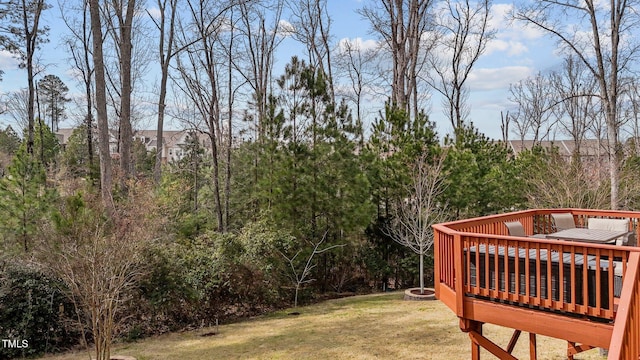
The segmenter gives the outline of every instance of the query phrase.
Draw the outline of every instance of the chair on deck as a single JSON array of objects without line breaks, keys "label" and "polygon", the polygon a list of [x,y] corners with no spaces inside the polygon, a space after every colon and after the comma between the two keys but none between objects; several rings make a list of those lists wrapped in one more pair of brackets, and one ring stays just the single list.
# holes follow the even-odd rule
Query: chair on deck
[{"label": "chair on deck", "polygon": [[621,237],[616,239],[616,245],[621,246],[636,246],[636,237],[634,231],[629,231],[629,222],[627,219],[612,219],[592,218],[588,218],[588,229],[608,230],[615,231],[628,231],[625,235]]},{"label": "chair on deck", "polygon": [[555,214],[550,214],[553,220],[555,231],[560,231],[562,230],[576,228],[576,225],[574,219],[573,214],[569,213],[557,213]]},{"label": "chair on deck", "polygon": [[523,224],[519,221],[514,221],[510,222],[504,222],[504,223],[508,230],[510,236],[530,237],[535,238],[539,238],[543,239],[547,237],[545,234],[535,234],[530,236],[526,235]]},{"label": "chair on deck", "polygon": [[[635,231],[629,231],[629,222],[627,219],[614,219],[588,218],[588,229],[593,229],[617,231],[628,231],[624,236],[616,239],[616,245],[621,246],[637,246],[637,240]],[[622,285],[622,275],[623,266],[621,262],[617,259],[613,261],[614,267],[614,296],[619,297],[621,293]]]},{"label": "chair on deck", "polygon": [[573,214],[569,213],[551,213],[552,222],[552,226],[553,232],[556,232],[564,230],[576,228],[576,225],[574,219]]},{"label": "chair on deck", "polygon": [[525,232],[523,224],[519,221],[513,221],[511,222],[504,222],[504,223],[508,230],[510,236],[514,236],[527,237],[526,233]]},{"label": "chair on deck", "polygon": [[637,246],[637,239],[636,232],[634,231],[630,231],[626,236],[626,246],[633,246],[633,247]]}]

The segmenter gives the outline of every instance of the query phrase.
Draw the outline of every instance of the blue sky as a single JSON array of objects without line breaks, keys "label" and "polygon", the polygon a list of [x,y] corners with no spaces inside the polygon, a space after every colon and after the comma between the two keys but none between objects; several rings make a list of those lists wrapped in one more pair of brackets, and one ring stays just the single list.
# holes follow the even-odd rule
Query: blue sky
[{"label": "blue sky", "polygon": [[[469,80],[471,109],[469,118],[483,132],[491,138],[501,138],[500,125],[500,112],[513,107],[508,100],[508,88],[510,83],[514,83],[540,71],[546,71],[559,66],[561,59],[555,55],[554,44],[539,31],[519,24],[512,24],[504,17],[513,4],[496,2],[492,8],[492,25],[497,31],[496,38],[488,45],[486,53],[479,59]],[[368,23],[355,11],[367,1],[347,0],[328,0],[328,6],[333,21],[331,27],[334,44],[343,39],[356,40],[370,44],[377,40],[369,31]],[[53,74],[61,77],[74,94],[82,92],[76,81],[69,77],[69,61],[64,47],[61,43],[62,35],[66,29],[59,17],[60,11],[56,2],[52,9],[47,12],[46,23],[51,27],[50,42],[44,45],[40,54],[42,63],[47,65],[43,74]],[[0,87],[0,94],[26,87],[26,72],[17,68],[17,62],[7,54],[0,53],[0,68],[5,71]],[[430,105],[430,118],[436,122],[440,135],[450,132],[450,125],[443,115],[441,101],[434,93]],[[298,51],[292,40],[288,40],[283,45],[277,57],[276,69],[283,68],[285,63]],[[7,116],[0,115],[0,127],[11,123]],[[72,124],[69,119],[63,126]],[[152,64],[151,68],[158,67]]]}]

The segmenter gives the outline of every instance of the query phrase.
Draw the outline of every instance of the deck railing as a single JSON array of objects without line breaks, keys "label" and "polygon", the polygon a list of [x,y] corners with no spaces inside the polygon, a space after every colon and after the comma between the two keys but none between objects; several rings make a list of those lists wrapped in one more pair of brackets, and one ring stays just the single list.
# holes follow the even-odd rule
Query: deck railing
[{"label": "deck railing", "polygon": [[629,266],[627,270],[627,280],[623,286],[619,310],[614,326],[609,353],[608,359],[632,359],[636,360],[640,358],[640,253],[634,253],[630,255]]},{"label": "deck railing", "polygon": [[[635,212],[577,209],[539,209],[489,216],[434,225],[435,279],[436,296],[444,302],[462,318],[466,318],[464,303],[466,298],[482,299],[507,304],[513,304],[560,314],[584,316],[595,321],[608,322],[615,320],[618,306],[625,306],[623,294],[634,299],[634,311],[628,315],[629,329],[638,329],[640,325],[640,305],[636,304],[640,297],[639,278],[635,279],[636,288],[630,293],[623,293],[630,285],[625,276],[640,276],[627,268],[631,253],[640,254],[640,248],[636,247],[594,244],[539,238],[509,236],[504,222],[518,220],[523,224],[527,235],[553,233],[551,213],[571,212],[578,226],[585,226],[590,218],[629,219],[629,230],[634,230],[639,236],[640,213]],[[637,332],[628,342],[635,344],[637,350],[640,337]]]},{"label": "deck railing", "polygon": [[[464,232],[461,236],[461,252],[457,255],[463,259],[462,267],[464,274],[461,281],[465,295],[515,303],[553,311],[568,312],[611,320],[614,320],[614,285],[622,280],[614,277],[613,265],[625,266],[629,252],[613,248],[604,249],[592,244],[579,244],[556,240],[479,236]],[[621,259],[614,262],[609,259]]]}]

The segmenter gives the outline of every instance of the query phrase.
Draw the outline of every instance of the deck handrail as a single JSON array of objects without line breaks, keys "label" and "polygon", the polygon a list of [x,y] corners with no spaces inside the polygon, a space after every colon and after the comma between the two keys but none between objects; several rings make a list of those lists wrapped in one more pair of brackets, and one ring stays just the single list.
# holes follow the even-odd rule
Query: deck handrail
[{"label": "deck handrail", "polygon": [[[621,246],[589,244],[559,240],[528,238],[458,232],[454,237],[460,239],[454,242],[452,269],[448,270],[449,276],[444,277],[444,284],[448,284],[459,295],[454,311],[460,316],[464,317],[461,298],[465,296],[480,297],[496,301],[504,301],[533,306],[546,310],[568,312],[610,320],[614,320],[614,271],[609,259],[618,259],[617,266],[626,267],[630,249]],[[558,276],[552,277],[552,267],[557,268]],[[455,274],[463,275],[458,278]]]},{"label": "deck handrail", "polygon": [[629,262],[626,273],[627,281],[624,282],[617,315],[615,321],[608,356],[608,360],[627,359],[631,359],[636,360],[640,358],[640,253],[635,252],[630,255]]}]

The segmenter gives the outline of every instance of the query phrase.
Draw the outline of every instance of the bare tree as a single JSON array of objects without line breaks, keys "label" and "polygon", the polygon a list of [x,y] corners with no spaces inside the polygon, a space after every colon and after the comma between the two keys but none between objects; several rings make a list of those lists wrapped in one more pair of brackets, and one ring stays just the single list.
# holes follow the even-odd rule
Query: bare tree
[{"label": "bare tree", "polygon": [[237,58],[238,51],[236,41],[239,36],[236,25],[240,20],[235,17],[235,7],[231,7],[230,10],[229,20],[231,25],[227,35],[227,40],[222,42],[226,52],[227,62],[226,73],[227,79],[226,83],[227,97],[227,111],[226,134],[224,143],[225,163],[224,217],[225,215],[223,231],[227,231],[230,223],[231,205],[232,152],[233,151],[234,129],[233,123],[234,117],[234,106],[237,91],[245,84],[237,79],[234,64],[238,61]]},{"label": "bare tree", "polygon": [[444,97],[445,112],[454,130],[464,125],[469,113],[469,108],[466,102],[468,98],[468,91],[466,84],[473,67],[484,52],[487,44],[495,36],[495,32],[489,28],[491,0],[479,0],[475,2],[468,0],[460,1],[446,0],[438,19],[438,28],[442,35],[439,39],[438,44],[430,59],[432,70],[429,82],[432,87]]},{"label": "bare tree", "polygon": [[[364,115],[363,112],[363,103],[366,92],[373,82],[373,76],[372,71],[377,49],[364,49],[357,39],[355,41],[347,40],[342,41],[339,45],[337,54],[334,58],[339,75],[343,75],[347,77],[350,85],[350,91],[346,91],[342,96],[355,104],[356,109],[356,115],[358,123],[362,123]],[[361,142],[365,141],[361,138]]]},{"label": "bare tree", "polygon": [[132,107],[131,102],[133,86],[132,81],[132,69],[133,47],[132,31],[134,19],[138,4],[136,0],[111,0],[106,2],[106,6],[104,10],[107,28],[107,31],[111,36],[117,48],[118,62],[119,88],[119,108],[117,112],[119,116],[119,140],[120,166],[123,175],[122,182],[122,188],[127,190],[126,180],[130,178],[133,174],[134,168],[132,164],[131,149],[133,138],[133,132],[131,122],[131,111]]},{"label": "bare tree", "polygon": [[74,9],[72,6],[69,10],[74,13],[81,13],[80,19],[68,18],[65,5],[61,5],[61,16],[71,34],[64,40],[67,46],[76,71],[80,74],[80,81],[84,87],[86,113],[84,116],[84,120],[87,131],[87,147],[88,163],[89,169],[93,168],[94,159],[93,122],[93,90],[92,86],[93,82],[94,68],[92,64],[91,41],[92,35],[88,17],[89,17],[89,5],[88,1],[82,1],[82,9]]},{"label": "bare tree", "polygon": [[326,230],[321,239],[314,243],[312,243],[312,249],[306,260],[299,264],[297,258],[302,254],[303,250],[298,250],[293,256],[289,256],[280,250],[281,255],[287,260],[289,267],[291,271],[289,275],[295,287],[294,300],[294,307],[297,307],[299,291],[303,285],[315,281],[315,279],[308,277],[311,275],[311,271],[318,265],[313,262],[315,256],[326,252],[338,247],[344,246],[343,244],[333,245],[320,249],[320,247],[326,239],[328,232]]},{"label": "bare tree", "polygon": [[7,8],[0,10],[3,15],[8,14],[9,21],[0,26],[1,31],[6,33],[8,37],[12,38],[11,42],[12,46],[7,47],[7,49],[18,56],[27,72],[27,134],[26,138],[27,142],[27,152],[33,155],[35,116],[35,94],[36,96],[35,78],[37,71],[34,57],[40,44],[47,41],[46,36],[49,29],[45,26],[41,26],[40,23],[42,12],[51,7],[43,0],[12,0],[2,4]]},{"label": "bare tree", "polygon": [[534,142],[538,142],[547,139],[555,125],[551,118],[553,114],[552,109],[556,102],[551,93],[548,79],[539,72],[535,77],[526,78],[514,84],[510,84],[511,101],[517,104],[517,116],[513,116],[513,122],[516,126],[516,130],[523,140],[528,134],[533,137]]},{"label": "bare tree", "polygon": [[[632,0],[614,0],[604,3],[596,2],[592,0],[569,0],[565,1],[537,0],[529,6],[522,7],[515,12],[515,18],[541,29],[559,41],[564,50],[576,56],[587,68],[598,83],[598,96],[602,104],[607,127],[611,197],[611,209],[618,209],[618,195],[620,155],[617,148],[619,133],[619,111],[620,77],[630,69],[640,48],[635,35],[640,24],[637,20],[636,8],[639,2]],[[585,19],[584,23],[574,23],[574,19]]]},{"label": "bare tree", "polygon": [[217,8],[211,1],[189,1],[188,6],[191,19],[190,27],[195,32],[191,34],[182,27],[181,32],[181,44],[191,43],[190,36],[194,37],[199,40],[191,44],[180,56],[176,57],[177,69],[181,78],[181,83],[176,83],[195,106],[201,120],[205,124],[193,123],[192,127],[206,133],[210,141],[212,160],[212,171],[213,193],[218,230],[222,232],[225,228],[221,196],[220,175],[220,149],[223,137],[222,130],[221,104],[222,102],[220,72],[225,58],[219,47],[219,33],[225,24],[225,15],[228,7]]},{"label": "bare tree", "polygon": [[178,0],[157,0],[157,4],[159,9],[159,18],[155,19],[153,15],[149,14],[159,32],[158,52],[160,61],[161,75],[158,103],[158,107],[156,137],[156,150],[154,170],[154,180],[156,184],[160,184],[162,167],[162,157],[164,126],[164,120],[166,103],[167,85],[169,77],[169,69],[172,58],[177,54],[174,44]]},{"label": "bare tree", "polygon": [[76,197],[68,199],[53,223],[43,225],[47,238],[43,239],[36,251],[36,259],[47,270],[65,283],[70,292],[70,297],[76,307],[80,319],[84,318],[89,321],[88,327],[93,336],[95,357],[99,360],[110,360],[111,344],[116,335],[117,326],[121,318],[119,314],[145,270],[144,262],[142,256],[151,239],[153,226],[158,222],[150,219],[147,206],[140,206],[148,200],[136,195],[136,201],[132,201],[124,206],[121,204],[112,217],[104,216],[105,208],[92,202],[90,198],[82,199]]},{"label": "bare tree", "polygon": [[595,156],[598,160],[594,170],[597,172],[598,179],[602,179],[601,173],[608,173],[610,177],[609,165],[610,167],[609,161],[603,160],[602,159],[608,158],[609,151],[608,148],[608,142],[606,120],[601,114],[603,113],[602,102],[598,101],[594,101],[594,111],[587,114],[589,120],[590,126],[587,130],[590,138],[593,138],[597,140],[597,145],[595,149]]},{"label": "bare tree", "polygon": [[413,176],[406,188],[405,198],[396,204],[391,224],[383,231],[398,243],[410,249],[419,255],[420,261],[419,269],[420,277],[420,292],[424,294],[424,257],[430,249],[434,242],[432,225],[444,221],[446,217],[444,204],[442,202],[441,196],[445,189],[444,176],[444,154],[441,154],[432,159],[425,155],[420,156],[413,166],[412,172]]},{"label": "bare tree", "polygon": [[423,37],[433,26],[432,19],[429,12],[433,4],[432,0],[381,0],[375,5],[366,6],[359,10],[360,14],[369,21],[373,32],[379,35],[383,41],[391,57],[393,65],[393,79],[391,85],[392,91],[391,102],[393,106],[403,110],[414,118],[419,117],[419,104],[418,75],[426,61],[426,55],[434,44]]},{"label": "bare tree", "polygon": [[27,89],[19,89],[21,90],[16,90],[5,95],[5,111],[14,121],[18,125],[19,131],[24,131],[28,126],[28,109],[29,105],[28,100],[29,97]]},{"label": "bare tree", "polygon": [[621,102],[622,104],[623,116],[627,121],[628,125],[627,129],[632,140],[633,147],[633,154],[640,157],[640,85],[635,77],[627,82],[627,86],[624,93],[625,100]]},{"label": "bare tree", "polygon": [[542,158],[544,162],[537,163],[529,172],[526,178],[525,195],[533,208],[601,208],[608,203],[608,192],[606,187],[601,186],[603,182],[596,168],[589,166],[583,166],[582,162],[575,158],[568,161],[557,153],[552,152]]},{"label": "bare tree", "polygon": [[309,63],[313,68],[318,68],[328,80],[330,101],[335,104],[335,92],[333,84],[333,74],[331,57],[330,32],[331,19],[328,13],[326,0],[291,0],[287,2],[292,14],[292,20],[291,22],[294,27],[294,37],[306,46],[308,55]]},{"label": "bare tree", "polygon": [[559,119],[558,124],[563,132],[571,137],[574,143],[574,151],[578,156],[581,150],[581,146],[587,134],[588,128],[592,126],[590,114],[594,112],[594,99],[592,95],[595,91],[596,83],[591,74],[586,72],[586,68],[583,63],[579,62],[572,56],[568,56],[564,61],[563,67],[561,72],[553,72],[550,76],[550,84],[557,95],[558,103],[554,108]]},{"label": "bare tree", "polygon": [[504,114],[501,110],[501,124],[500,128],[501,128],[502,139],[505,144],[509,141],[509,130],[511,122],[513,118],[514,117],[510,116],[509,111],[507,111]]},{"label": "bare tree", "polygon": [[98,135],[98,144],[100,163],[100,182],[102,199],[107,210],[113,212],[115,209],[112,196],[112,176],[111,159],[109,145],[110,136],[107,115],[106,81],[105,74],[103,48],[102,21],[101,23],[99,0],[89,0],[89,7],[93,47],[93,57],[95,77],[95,89]]},{"label": "bare tree", "polygon": [[256,114],[257,139],[263,139],[263,125],[267,112],[268,94],[271,86],[275,51],[283,39],[280,23],[284,4],[284,0],[276,0],[271,2],[249,2],[243,1],[238,4],[241,13],[241,17],[238,26],[238,30],[243,36],[241,37],[243,51],[247,63],[246,67],[241,64],[237,65],[239,71],[253,91],[252,103],[255,108]]}]

